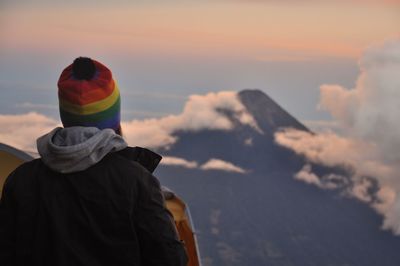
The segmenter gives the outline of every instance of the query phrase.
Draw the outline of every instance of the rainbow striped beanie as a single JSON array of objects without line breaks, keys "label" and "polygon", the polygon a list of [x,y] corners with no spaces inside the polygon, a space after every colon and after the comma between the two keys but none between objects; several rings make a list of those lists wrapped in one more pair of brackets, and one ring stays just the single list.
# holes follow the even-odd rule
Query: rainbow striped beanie
[{"label": "rainbow striped beanie", "polygon": [[58,91],[60,115],[64,127],[79,126],[92,127],[96,127],[100,129],[110,128],[120,132],[120,94],[116,83],[112,77],[111,71],[104,65],[92,59],[83,57],[80,57],[74,60],[74,63],[65,68],[61,74],[58,83]]}]

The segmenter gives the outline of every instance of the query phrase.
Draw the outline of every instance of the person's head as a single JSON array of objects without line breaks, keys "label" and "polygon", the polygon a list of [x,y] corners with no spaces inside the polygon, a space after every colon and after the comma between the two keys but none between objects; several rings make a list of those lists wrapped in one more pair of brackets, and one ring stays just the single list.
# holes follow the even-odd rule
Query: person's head
[{"label": "person's head", "polygon": [[60,117],[64,127],[78,126],[95,127],[100,129],[111,128],[118,134],[122,135],[120,123],[120,95],[119,90],[110,70],[105,66],[99,62],[86,57],[77,57],[71,65],[67,66],[62,72],[58,82],[58,90]]}]

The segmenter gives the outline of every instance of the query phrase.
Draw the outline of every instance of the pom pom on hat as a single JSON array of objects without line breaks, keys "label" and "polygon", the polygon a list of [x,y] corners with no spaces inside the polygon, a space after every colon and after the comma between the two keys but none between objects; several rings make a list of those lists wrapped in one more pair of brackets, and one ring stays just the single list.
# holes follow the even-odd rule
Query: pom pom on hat
[{"label": "pom pom on hat", "polygon": [[60,115],[64,127],[79,126],[96,127],[100,129],[110,128],[116,131],[120,131],[120,95],[119,90],[110,70],[105,66],[99,62],[86,57],[79,57],[70,65],[63,70],[58,82],[58,91]]},{"label": "pom pom on hat", "polygon": [[89,58],[84,57],[80,57],[75,59],[72,65],[73,76],[77,79],[83,80],[81,79],[90,80],[93,78],[93,77],[96,71],[96,67],[94,62]]}]

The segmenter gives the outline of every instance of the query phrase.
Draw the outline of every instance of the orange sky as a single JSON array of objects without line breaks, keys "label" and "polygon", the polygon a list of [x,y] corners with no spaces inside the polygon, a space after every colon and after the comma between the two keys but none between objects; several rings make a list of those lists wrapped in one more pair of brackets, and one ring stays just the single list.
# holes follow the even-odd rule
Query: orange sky
[{"label": "orange sky", "polygon": [[121,92],[131,96],[124,97],[124,111],[129,119],[143,113],[143,117],[161,114],[179,113],[187,95],[223,90],[240,90],[244,88],[261,88],[299,119],[312,120],[326,119],[327,115],[317,111],[319,85],[327,83],[340,84],[350,88],[354,85],[358,72],[357,62],[364,48],[374,43],[381,43],[386,39],[400,34],[400,0],[184,0],[153,0],[149,1],[129,0],[34,0],[0,0],[0,88],[3,92],[0,102],[0,113],[19,113],[32,110],[56,117],[53,107],[57,105],[55,86],[61,70],[77,56],[87,56],[95,58],[109,66],[119,81]]},{"label": "orange sky", "polygon": [[1,18],[0,34],[2,41],[0,49],[10,51],[21,50],[35,52],[62,51],[73,54],[83,54],[87,51],[103,54],[142,54],[188,56],[206,56],[238,57],[252,60],[273,61],[306,61],[321,57],[344,57],[357,58],[364,47],[374,42],[381,41],[400,32],[400,6],[397,1],[388,1],[396,3],[389,3],[370,1],[354,1],[350,3],[339,1],[311,1],[278,3],[274,1],[221,1],[217,3],[207,2],[200,4],[180,4],[173,1],[168,4],[129,4],[125,2],[122,6],[100,5],[94,9],[92,5],[77,8],[77,4],[65,5],[61,7],[52,5],[33,6],[9,5],[0,12]]}]

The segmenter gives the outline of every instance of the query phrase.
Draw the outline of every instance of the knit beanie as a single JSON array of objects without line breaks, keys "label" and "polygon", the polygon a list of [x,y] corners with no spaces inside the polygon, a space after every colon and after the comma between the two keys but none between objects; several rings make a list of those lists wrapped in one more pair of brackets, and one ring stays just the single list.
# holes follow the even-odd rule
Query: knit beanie
[{"label": "knit beanie", "polygon": [[58,90],[60,117],[64,127],[79,126],[92,127],[96,127],[100,129],[110,128],[116,131],[120,131],[120,94],[116,83],[112,76],[111,71],[105,66],[99,62],[85,57],[80,57],[75,59],[73,63],[64,69],[58,81]]}]

